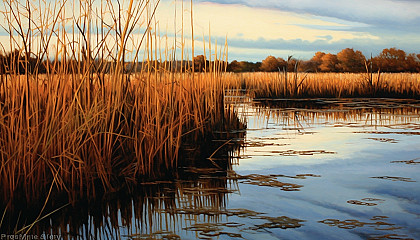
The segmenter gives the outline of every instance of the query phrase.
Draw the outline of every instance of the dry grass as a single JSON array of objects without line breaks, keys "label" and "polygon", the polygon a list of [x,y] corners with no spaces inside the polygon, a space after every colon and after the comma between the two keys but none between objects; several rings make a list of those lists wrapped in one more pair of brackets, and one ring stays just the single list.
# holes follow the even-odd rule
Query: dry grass
[{"label": "dry grass", "polygon": [[[45,63],[53,65],[54,71],[42,75],[27,68],[23,76],[13,64],[6,67],[7,72],[0,75],[0,180],[3,199],[44,197],[53,183],[58,191],[68,191],[71,200],[76,198],[75,194],[95,196],[96,185],[107,191],[118,190],[122,182],[131,183],[143,178],[153,178],[177,167],[183,141],[195,141],[214,128],[223,129],[232,118],[230,110],[225,110],[223,103],[223,88],[219,71],[202,74],[190,72],[180,74],[169,71],[175,61],[176,48],[159,48],[157,43],[161,41],[156,32],[158,27],[154,15],[159,1],[131,1],[125,2],[117,1],[118,9],[112,1],[100,2],[100,7],[93,9],[93,2],[56,2],[54,6],[42,1],[39,6],[34,6],[29,2],[5,1],[3,14],[7,20],[11,46],[18,49],[23,56],[36,56],[38,65],[47,58],[55,58]],[[140,54],[144,54],[142,72],[129,72],[126,58],[129,54],[138,62]],[[134,41],[131,33],[142,31],[140,41]],[[76,10],[70,15],[65,11],[70,7]],[[111,35],[116,41],[106,40]]]},{"label": "dry grass", "polygon": [[[420,74],[406,73],[365,73],[363,74],[351,73],[288,73],[287,79],[285,73],[270,73],[260,72],[258,73],[244,73],[240,74],[228,73],[224,75],[224,80],[231,88],[245,88],[251,90],[252,96],[258,98],[299,98],[320,97],[325,98],[332,97],[336,98],[351,97],[369,97],[402,98],[413,98],[418,99],[420,96]],[[286,85],[285,79],[288,81]]]},{"label": "dry grass", "polygon": [[3,89],[2,94],[5,98],[0,115],[1,167],[0,175],[5,195],[12,195],[21,184],[27,195],[33,195],[39,192],[39,187],[45,185],[45,181],[57,175],[57,184],[60,189],[78,189],[92,193],[94,180],[99,179],[104,187],[113,188],[113,178],[123,178],[129,182],[139,176],[146,176],[175,167],[183,135],[204,132],[208,127],[213,126],[224,116],[222,92],[217,80],[209,81],[205,74],[185,75],[165,74],[147,77],[143,74],[132,76],[123,95],[120,89],[112,86],[112,79],[105,78],[104,85],[100,88],[95,84],[88,89],[87,81],[83,81],[82,76],[60,75],[49,75],[42,86],[35,80],[28,81],[31,91],[27,91],[25,76],[12,76],[7,81],[8,88]]}]

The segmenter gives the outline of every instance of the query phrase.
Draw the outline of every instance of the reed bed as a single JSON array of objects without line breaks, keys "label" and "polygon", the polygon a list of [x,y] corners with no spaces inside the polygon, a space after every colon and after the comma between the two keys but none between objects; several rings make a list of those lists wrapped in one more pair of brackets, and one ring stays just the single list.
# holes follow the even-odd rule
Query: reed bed
[{"label": "reed bed", "polygon": [[227,87],[234,88],[242,88],[250,90],[251,96],[257,98],[311,98],[315,97],[328,98],[371,97],[396,98],[412,98],[416,99],[420,98],[420,74],[416,73],[316,73],[299,73],[295,72],[283,73],[284,72],[276,73],[259,72],[257,73],[226,73],[223,77]]},{"label": "reed bed", "polygon": [[202,133],[210,127],[215,127],[216,122],[224,117],[222,92],[217,81],[202,80],[205,75],[175,75],[165,74],[157,78],[138,75],[130,77],[130,83],[124,92],[120,89],[112,86],[112,79],[106,79],[104,84],[100,89],[97,85],[89,86],[82,76],[54,75],[47,76],[42,86],[37,80],[29,81],[29,92],[26,88],[26,80],[20,76],[9,76],[6,82],[8,87],[1,91],[5,99],[2,105],[0,130],[1,148],[1,172],[3,192],[6,196],[13,196],[16,189],[22,187],[27,195],[33,195],[39,192],[47,179],[54,180],[60,189],[79,189],[84,192],[94,192],[93,182],[99,179],[106,188],[117,188],[113,184],[115,178],[123,178],[127,181],[133,181],[139,176],[152,176],[161,171],[171,169],[177,165],[178,153],[184,135]]},{"label": "reed bed", "polygon": [[[18,62],[10,61],[0,75],[0,187],[2,201],[11,203],[15,199],[48,199],[52,189],[61,192],[67,192],[71,202],[81,196],[95,196],[98,191],[117,191],[123,184],[161,177],[177,168],[184,142],[199,144],[198,140],[208,135],[215,129],[223,131],[231,124],[238,124],[231,109],[225,109],[223,101],[224,89],[219,71],[215,68],[206,73],[195,73],[188,60],[183,66],[176,66],[176,52],[184,53],[185,39],[181,43],[181,49],[176,48],[177,42],[170,48],[167,39],[158,35],[158,24],[154,17],[159,1],[131,1],[126,2],[58,1],[53,5],[47,2],[41,2],[36,7],[29,1],[4,1],[6,26],[10,36],[10,51],[16,50],[20,56]],[[48,71],[42,75],[37,71],[41,65]],[[136,64],[141,60],[140,71],[132,71],[139,68]],[[225,55],[213,53],[222,60]],[[72,13],[65,12],[70,7],[74,9]],[[181,69],[182,73],[175,72],[174,69]],[[158,46],[164,41],[165,48]],[[36,61],[31,66],[29,59]]]}]

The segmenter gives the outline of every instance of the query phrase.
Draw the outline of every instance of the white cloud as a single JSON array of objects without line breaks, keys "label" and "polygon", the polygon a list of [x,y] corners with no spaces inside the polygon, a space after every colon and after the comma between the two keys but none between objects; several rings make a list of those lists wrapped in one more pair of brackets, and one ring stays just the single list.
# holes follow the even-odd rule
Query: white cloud
[{"label": "white cloud", "polygon": [[[338,41],[343,39],[366,38],[376,39],[374,35],[364,32],[352,31],[352,27],[359,27],[367,25],[359,23],[330,18],[321,18],[306,14],[299,14],[276,9],[254,8],[248,6],[235,4],[223,4],[206,2],[202,2],[194,5],[194,19],[195,32],[199,34],[208,34],[209,23],[211,26],[211,34],[215,36],[227,36],[230,38],[241,38],[249,40],[257,40],[262,38],[266,40],[272,40],[280,38],[287,40],[298,39],[313,41],[321,38],[319,36],[328,35],[332,37],[331,41]],[[157,17],[162,22],[173,23],[174,16],[173,11],[174,5],[169,2],[162,2]],[[184,21],[188,23],[190,21],[188,9],[187,14],[184,13]],[[177,29],[181,29],[181,25],[178,25]],[[178,22],[180,22],[180,17],[178,16]]]}]

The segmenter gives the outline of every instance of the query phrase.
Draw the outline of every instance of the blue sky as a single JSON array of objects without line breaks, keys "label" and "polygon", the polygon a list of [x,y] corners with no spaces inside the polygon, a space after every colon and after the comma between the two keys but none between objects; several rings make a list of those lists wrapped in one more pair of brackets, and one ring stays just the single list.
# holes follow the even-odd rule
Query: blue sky
[{"label": "blue sky", "polygon": [[[286,58],[289,54],[301,59],[308,59],[317,51],[336,53],[343,49],[348,47],[360,50],[366,55],[375,55],[385,48],[396,47],[409,52],[420,53],[420,1],[411,0],[351,0],[347,1],[333,0],[218,0],[208,1],[196,0],[194,4],[194,33],[199,36],[208,35],[208,29],[210,24],[212,38],[223,42],[227,35],[229,47],[229,61],[236,59],[240,60],[259,61],[270,55]],[[172,11],[174,1],[162,1],[160,7],[160,12]],[[196,35],[194,39],[200,39]]]},{"label": "blue sky", "polygon": [[[309,59],[318,51],[336,53],[345,48],[353,48],[361,51],[367,56],[376,55],[385,48],[396,47],[404,50],[409,53],[420,53],[420,0],[346,0],[215,0],[193,0],[193,19],[195,46],[194,55],[202,54],[205,48],[209,53],[209,45],[202,42],[203,37],[207,42],[210,34],[213,45],[216,39],[219,45],[218,52],[224,46],[225,39],[228,39],[228,60],[261,61],[269,55],[285,58],[289,55],[299,59]],[[156,13],[156,21],[151,26],[153,32],[159,32],[162,38],[159,42],[161,48],[172,48],[175,41],[174,36],[177,35],[176,44],[178,51],[183,45],[185,49],[184,58],[190,58],[191,52],[191,11],[190,0],[161,0]],[[128,46],[136,47],[144,31],[147,21],[139,21],[139,27]],[[71,28],[75,8],[72,3],[67,1],[68,9],[74,10],[65,12],[69,19],[66,26]],[[0,46],[9,49],[8,35],[1,28],[0,33]],[[93,0],[93,13],[101,7],[101,0]],[[129,1],[122,1],[122,8],[125,16]],[[106,40],[111,47],[115,45],[115,41],[110,37]],[[5,26],[4,15],[0,15],[0,22]],[[151,0],[152,6],[159,0]],[[105,20],[112,23],[109,15]],[[66,34],[72,34],[70,29]],[[51,42],[60,42],[55,39]],[[214,55],[215,45],[212,49]]]}]

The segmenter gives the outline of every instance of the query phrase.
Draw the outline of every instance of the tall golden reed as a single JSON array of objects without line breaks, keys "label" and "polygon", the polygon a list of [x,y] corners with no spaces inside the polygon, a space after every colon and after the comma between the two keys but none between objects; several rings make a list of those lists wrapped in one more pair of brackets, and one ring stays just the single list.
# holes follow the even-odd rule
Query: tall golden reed
[{"label": "tall golden reed", "polygon": [[244,88],[249,89],[253,97],[260,98],[305,98],[318,97],[323,98],[364,97],[405,98],[412,98],[416,99],[420,98],[420,74],[416,73],[306,73],[288,72],[286,78],[284,73],[275,73],[260,72],[256,73],[227,73],[223,74],[224,83],[231,88]]},{"label": "tall golden reed", "polygon": [[[142,0],[138,1],[58,1],[53,5],[47,1],[42,1],[36,6],[29,1],[4,0],[4,12],[10,37],[10,51],[17,48],[23,57],[24,74],[19,73],[19,64],[7,66],[7,71],[0,76],[0,182],[3,199],[43,197],[53,183],[58,191],[76,192],[81,195],[95,195],[95,185],[107,190],[117,190],[123,182],[131,183],[143,178],[155,177],[176,167],[183,141],[202,135],[216,126],[223,127],[220,123],[226,117],[223,102],[223,89],[220,75],[216,70],[205,74],[189,72],[175,73],[177,48],[160,48],[157,43],[160,39],[157,34],[157,25],[155,14],[159,1]],[[32,57],[37,59],[35,68],[30,69],[28,61]],[[41,64],[47,68],[47,74],[41,74],[36,71]],[[143,69],[140,71],[129,71],[134,69]]]}]

